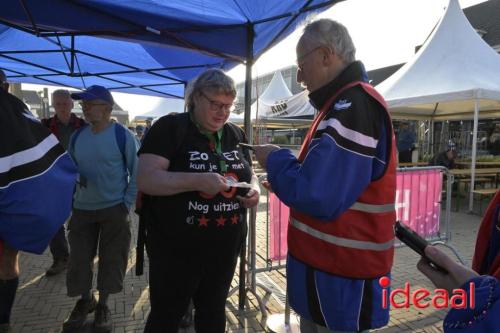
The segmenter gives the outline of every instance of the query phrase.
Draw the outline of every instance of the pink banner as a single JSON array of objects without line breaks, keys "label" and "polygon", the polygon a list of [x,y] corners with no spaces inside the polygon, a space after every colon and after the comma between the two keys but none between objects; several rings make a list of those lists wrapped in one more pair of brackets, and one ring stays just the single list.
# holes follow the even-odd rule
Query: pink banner
[{"label": "pink banner", "polygon": [[419,234],[425,238],[429,238],[437,235],[439,231],[439,226],[441,206],[442,178],[442,173],[439,169],[433,170],[417,170],[408,169],[403,171],[398,171],[397,176],[396,207],[397,219],[409,226]]},{"label": "pink banner", "polygon": [[286,258],[287,252],[287,234],[289,215],[289,208],[279,200],[277,196],[273,193],[269,193],[269,209],[270,241],[270,260],[280,260]]},{"label": "pink banner", "polygon": [[[405,169],[407,170],[397,172],[396,208],[397,219],[409,226],[419,234],[425,238],[430,238],[437,235],[439,231],[439,226],[441,206],[442,173],[439,169],[433,170]],[[289,208],[285,205],[271,192],[269,198],[270,251],[270,260],[278,260],[286,258],[287,250],[287,234],[289,214]]]}]

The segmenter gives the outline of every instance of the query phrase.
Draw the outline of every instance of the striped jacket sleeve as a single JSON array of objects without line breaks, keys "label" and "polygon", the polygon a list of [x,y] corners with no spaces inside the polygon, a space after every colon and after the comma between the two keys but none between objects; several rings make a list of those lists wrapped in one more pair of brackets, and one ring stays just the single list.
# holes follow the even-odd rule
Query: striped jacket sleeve
[{"label": "striped jacket sleeve", "polygon": [[21,101],[4,91],[0,91],[0,155],[0,241],[16,249],[36,253],[42,253],[56,232],[69,216],[71,210],[73,189],[76,179],[76,168],[70,157],[53,134],[38,121],[32,115]]},{"label": "striped jacket sleeve", "polygon": [[273,189],[280,199],[290,207],[319,219],[332,220],[348,209],[353,204],[370,182],[381,177],[385,171],[389,156],[388,149],[388,141],[390,137],[387,132],[387,117],[382,107],[369,96],[360,90],[352,89],[346,92],[332,104],[326,117],[321,122],[310,144],[308,153],[302,164],[293,156],[290,150],[281,149],[270,154],[267,161],[268,178]]}]

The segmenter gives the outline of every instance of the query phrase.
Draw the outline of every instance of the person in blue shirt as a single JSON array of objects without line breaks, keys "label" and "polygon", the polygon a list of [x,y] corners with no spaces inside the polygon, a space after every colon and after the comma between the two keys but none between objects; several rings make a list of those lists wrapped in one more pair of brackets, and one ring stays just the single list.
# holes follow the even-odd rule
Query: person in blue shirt
[{"label": "person in blue shirt", "polygon": [[412,152],[414,148],[415,140],[415,134],[410,128],[409,124],[405,122],[402,122],[397,137],[397,147],[399,154],[399,163],[408,163],[412,162]]},{"label": "person in blue shirt", "polygon": [[[112,95],[106,88],[99,86],[91,86],[84,92],[71,94],[72,99],[80,100],[85,118],[90,125],[83,128],[73,134],[70,140],[69,151],[77,166],[79,174],[79,183],[74,194],[73,213],[68,225],[68,238],[71,249],[67,277],[67,292],[70,297],[81,296],[70,315],[63,324],[64,331],[79,329],[85,322],[87,315],[95,310],[94,327],[97,332],[112,332],[112,323],[107,303],[108,295],[120,292],[123,288],[123,281],[127,264],[131,235],[128,214],[136,196],[137,142],[132,133],[118,123],[112,121],[110,117],[114,103]],[[97,280],[97,288],[99,295],[98,304],[92,293],[93,261],[98,251],[99,257]]]}]

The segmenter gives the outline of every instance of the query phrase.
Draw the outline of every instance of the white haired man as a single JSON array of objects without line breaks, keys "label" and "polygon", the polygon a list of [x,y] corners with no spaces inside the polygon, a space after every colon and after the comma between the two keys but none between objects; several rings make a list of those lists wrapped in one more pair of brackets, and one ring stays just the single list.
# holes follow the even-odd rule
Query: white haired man
[{"label": "white haired man", "polygon": [[271,145],[256,146],[255,151],[257,159],[267,169],[269,186],[291,210],[288,238],[287,284],[290,304],[301,317],[301,331],[306,332],[325,332],[336,331],[359,332],[387,325],[390,310],[382,308],[382,289],[378,282],[381,276],[390,276],[393,259],[393,248],[395,213],[396,166],[394,137],[391,122],[384,100],[367,82],[366,72],[361,62],[355,60],[355,48],[346,28],[333,20],[323,19],[307,24],[297,46],[297,80],[308,89],[310,102],[320,111],[310,128],[297,158],[287,149]]},{"label": "white haired man", "polygon": [[[52,105],[55,111],[55,115],[46,119],[42,119],[42,123],[54,134],[65,149],[67,150],[72,133],[81,127],[86,125],[84,121],[71,112],[74,105],[73,101],[68,90],[59,89],[52,92]],[[50,250],[53,258],[53,262],[51,266],[46,272],[46,276],[51,276],[56,275],[66,270],[68,264],[69,252],[69,248],[65,232],[65,227],[63,224],[49,244]]]}]

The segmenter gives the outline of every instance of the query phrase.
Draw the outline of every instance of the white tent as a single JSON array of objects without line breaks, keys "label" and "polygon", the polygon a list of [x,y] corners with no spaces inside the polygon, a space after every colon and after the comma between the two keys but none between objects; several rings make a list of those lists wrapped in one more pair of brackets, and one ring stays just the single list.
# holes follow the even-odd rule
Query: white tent
[{"label": "white tent", "polygon": [[276,101],[281,99],[285,99],[293,95],[292,94],[284,81],[281,71],[276,71],[273,76],[271,81],[266,89],[259,98],[258,101],[255,101],[252,106],[257,106],[259,101],[266,104],[272,104]]},{"label": "white tent", "polygon": [[134,118],[134,121],[144,121],[151,118],[154,119],[158,118],[173,112],[181,113],[184,112],[184,100],[178,99],[166,98],[162,98],[160,102],[151,110],[142,114],[138,115]]},{"label": "white tent", "polygon": [[443,17],[431,35],[414,57],[394,74],[377,86],[377,90],[384,96],[395,118],[399,117],[420,119],[431,117],[435,119],[472,119],[476,100],[478,100],[481,112],[481,116],[500,115],[500,57],[478,34],[470,24],[460,7],[457,0],[450,0],[448,7]]},{"label": "white tent", "polygon": [[[251,106],[251,118],[253,123],[257,117],[260,123],[275,126],[279,124],[288,127],[298,127],[308,125],[310,121],[302,118],[313,118],[315,110],[309,102],[306,90],[294,95],[289,90],[284,81],[280,71],[276,71],[270,83],[264,92]],[[243,123],[244,115],[231,114],[229,120],[238,124]]]},{"label": "white tent", "polygon": [[[391,114],[396,118],[441,120],[446,119],[461,119],[474,118],[474,132],[472,158],[472,183],[474,185],[478,117],[494,117],[500,115],[500,56],[486,43],[482,39],[470,24],[461,9],[457,0],[450,0],[444,15],[431,35],[411,61],[407,63],[393,75],[377,86],[377,90],[384,96],[389,106]],[[472,184],[469,200],[469,209],[472,210],[473,192]]]}]

